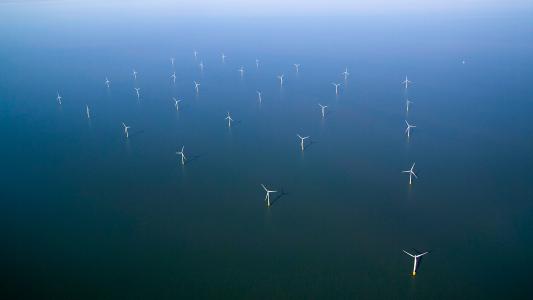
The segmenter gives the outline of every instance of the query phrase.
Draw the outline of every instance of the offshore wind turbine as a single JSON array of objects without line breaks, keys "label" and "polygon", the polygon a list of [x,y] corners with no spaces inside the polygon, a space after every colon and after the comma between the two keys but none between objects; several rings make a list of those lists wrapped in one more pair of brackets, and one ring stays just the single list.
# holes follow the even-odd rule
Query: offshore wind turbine
[{"label": "offshore wind turbine", "polygon": [[175,58],[173,57],[170,58],[171,64],[174,68],[174,66]]},{"label": "offshore wind turbine", "polygon": [[413,102],[408,99],[406,99],[406,111],[408,114],[410,105],[411,104],[415,103]]},{"label": "offshore wind turbine", "polygon": [[224,119],[228,120],[228,127],[231,127],[231,123],[233,120],[231,117],[230,112],[228,112],[227,115],[228,116]]},{"label": "offshore wind turbine", "polygon": [[223,52],[221,55],[222,63],[225,63],[225,60],[226,56]]},{"label": "offshore wind turbine", "polygon": [[255,59],[256,67],[257,70],[259,67],[259,61],[260,63],[259,59]]},{"label": "offshore wind turbine", "polygon": [[416,128],[416,126],[414,125],[409,124],[406,119],[405,122],[407,126],[406,130],[405,131],[405,132],[407,135],[409,139],[410,135],[411,128]]},{"label": "offshore wind turbine", "polygon": [[133,70],[133,74],[132,72],[134,79],[135,81],[137,79],[137,75],[138,73],[134,68]]},{"label": "offshore wind turbine", "polygon": [[195,89],[196,93],[199,93],[199,89],[200,83],[195,81],[193,81],[195,86]]},{"label": "offshore wind turbine", "polygon": [[259,103],[262,103],[262,93],[260,91],[256,91],[257,95],[258,95],[258,99]]},{"label": "offshore wind turbine", "polygon": [[244,67],[242,66],[236,71],[240,72],[241,79],[243,77],[244,71]]},{"label": "offshore wind turbine", "polygon": [[181,155],[181,164],[184,165],[185,163],[186,158],[184,152],[184,146],[182,146],[181,151],[176,151],[176,154]]},{"label": "offshore wind turbine", "polygon": [[344,72],[340,73],[344,75],[344,80],[346,81],[348,77],[350,74],[348,71],[348,68],[346,67]]},{"label": "offshore wind turbine", "polygon": [[300,145],[301,143],[301,150],[304,151],[304,140],[310,138],[310,136],[307,136],[303,137],[298,134],[297,133],[297,137],[300,138],[301,142]]},{"label": "offshore wind turbine", "polygon": [[123,122],[122,121],[123,128],[124,126],[124,131],[127,139],[128,137],[129,139],[129,134],[128,129],[129,131],[130,126],[128,126]]},{"label": "offshore wind turbine", "polygon": [[264,186],[266,185],[261,184],[261,185],[265,191],[266,193],[265,200],[263,200],[267,202],[267,207],[270,207],[271,206],[270,197],[270,193],[274,193],[278,192],[273,190],[269,190]]},{"label": "offshore wind turbine", "polygon": [[136,93],[138,100],[140,99],[140,91],[139,93],[140,89],[141,88],[135,88],[133,89],[137,92]]},{"label": "offshore wind turbine", "polygon": [[412,82],[409,80],[408,80],[407,76],[406,76],[404,81],[401,83],[405,85],[405,89],[407,89],[409,84]]},{"label": "offshore wind turbine", "polygon": [[204,66],[203,61],[201,61],[199,65],[201,73],[202,71],[203,73]]},{"label": "offshore wind turbine", "polygon": [[402,173],[408,173],[409,175],[409,183],[411,186],[412,182],[412,177],[418,178],[414,171],[415,163],[413,163],[411,168],[408,170],[402,171]]},{"label": "offshore wind turbine", "polygon": [[173,98],[173,99],[175,103],[176,111],[179,111],[179,103],[183,101],[181,100],[179,100],[174,97]]},{"label": "offshore wind turbine", "polygon": [[56,98],[59,104],[61,105],[62,103],[62,97],[59,93],[58,91],[57,93],[57,97]]},{"label": "offshore wind turbine", "polygon": [[283,82],[284,74],[282,74],[276,77],[280,80],[280,87],[283,87]]},{"label": "offshore wind turbine", "polygon": [[195,49],[193,52],[193,54],[195,59],[197,59],[198,53]]},{"label": "offshore wind turbine", "polygon": [[106,76],[105,82],[104,82],[108,89],[110,86],[110,82]]},{"label": "offshore wind turbine", "polygon": [[175,84],[176,78],[176,74],[174,71],[173,74],[169,77],[172,78],[173,82],[173,84]]},{"label": "offshore wind turbine", "polygon": [[328,106],[321,105],[320,103],[318,104],[321,108],[322,118],[326,117],[325,116],[325,110]]},{"label": "offshore wind turbine", "polygon": [[336,86],[335,87],[335,94],[338,95],[338,87],[342,84],[340,83],[333,83],[332,81],[332,85]]},{"label": "offshore wind turbine", "polygon": [[417,267],[419,259],[419,257],[423,256],[424,255],[428,254],[428,252],[425,252],[420,254],[414,255],[404,250],[401,250],[405,253],[413,258],[414,260],[412,274],[412,276],[416,276]]},{"label": "offshore wind turbine", "polygon": [[299,73],[299,70],[300,64],[293,64],[296,70],[296,73]]},{"label": "offshore wind turbine", "polygon": [[86,105],[86,113],[87,119],[90,119],[90,110],[88,105]]}]

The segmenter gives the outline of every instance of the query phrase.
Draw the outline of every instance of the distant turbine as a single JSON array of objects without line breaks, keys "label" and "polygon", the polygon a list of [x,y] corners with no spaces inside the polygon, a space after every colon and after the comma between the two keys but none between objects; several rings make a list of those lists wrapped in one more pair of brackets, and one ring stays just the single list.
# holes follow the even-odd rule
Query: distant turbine
[{"label": "distant turbine", "polygon": [[406,112],[409,112],[410,103],[411,104],[415,103],[413,102],[408,99],[406,99]]},{"label": "distant turbine", "polygon": [[199,93],[199,89],[200,83],[195,81],[193,81],[195,86],[195,89],[196,93]]},{"label": "distant turbine", "polygon": [[87,119],[90,119],[90,110],[88,105],[86,105],[86,111]]},{"label": "distant turbine", "polygon": [[193,52],[193,54],[195,59],[197,59],[198,53],[195,49]]},{"label": "distant turbine", "polygon": [[173,98],[173,99],[175,103],[176,111],[179,111],[179,103],[183,101],[181,100],[179,100],[174,97]]},{"label": "distant turbine", "polygon": [[418,263],[419,257],[423,256],[424,255],[428,254],[428,252],[425,252],[421,254],[415,255],[411,254],[408,252],[404,250],[403,251],[403,252],[412,257],[413,257],[414,261],[412,273],[412,276],[416,276],[417,265]]},{"label": "distant turbine", "polygon": [[409,183],[411,186],[412,182],[412,177],[418,178],[414,171],[415,163],[413,163],[412,167],[408,170],[402,171],[402,173],[408,173],[409,175]]},{"label": "distant turbine", "polygon": [[266,185],[261,184],[261,185],[265,191],[266,192],[266,196],[264,201],[268,202],[267,203],[267,207],[270,207],[271,206],[270,197],[270,193],[274,193],[278,192],[273,190],[269,190],[264,186]]},{"label": "distant turbine", "polygon": [[173,57],[170,58],[171,64],[173,67],[174,65],[175,58]]},{"label": "distant turbine", "polygon": [[133,89],[137,92],[136,93],[138,100],[140,99],[140,91],[139,93],[140,89],[141,88],[135,88]]},{"label": "distant turbine", "polygon": [[344,72],[341,73],[344,75],[344,80],[348,80],[347,79],[350,74],[348,71],[348,68],[346,67]]},{"label": "distant turbine", "polygon": [[301,143],[301,149],[303,152],[304,148],[304,140],[310,138],[310,136],[307,136],[303,137],[298,134],[297,135],[299,139],[300,137]]},{"label": "distant turbine", "polygon": [[414,125],[410,125],[405,119],[405,122],[407,126],[406,131],[405,129],[405,133],[406,133],[409,138],[410,136],[411,127],[412,128],[416,128],[416,126]]},{"label": "distant turbine", "polygon": [[466,61],[464,60],[462,60],[462,64],[465,65],[466,63]]},{"label": "distant turbine", "polygon": [[335,94],[338,95],[338,87],[342,84],[338,83],[333,83],[331,84],[335,86]]},{"label": "distant turbine", "polygon": [[241,79],[243,77],[244,71],[244,67],[242,66],[236,71],[240,72]]},{"label": "distant turbine", "polygon": [[122,124],[124,128],[124,131],[127,139],[129,137],[129,133],[128,130],[130,127],[131,126],[127,126],[124,122]]},{"label": "distant turbine", "polygon": [[204,66],[203,61],[201,61],[199,65],[201,73],[202,71],[203,73]]},{"label": "distant turbine", "polygon": [[283,87],[283,82],[284,74],[282,74],[276,77],[280,80],[280,87]]},{"label": "distant turbine", "polygon": [[182,146],[181,151],[177,151],[176,154],[181,155],[181,164],[184,165],[185,163],[186,158],[184,152],[184,146]]},{"label": "distant turbine", "polygon": [[404,82],[403,80],[402,84],[405,84],[405,89],[407,89],[409,84],[411,83],[410,79],[409,81],[406,75]]},{"label": "distant turbine", "polygon": [[62,103],[62,97],[59,93],[58,91],[57,94],[57,98],[56,98],[59,104],[61,105]]},{"label": "distant turbine", "polygon": [[258,99],[259,103],[262,103],[262,93],[260,91],[256,91],[257,95],[258,95]]},{"label": "distant turbine", "polygon": [[106,78],[105,83],[108,89],[110,86],[110,82],[106,76]]},{"label": "distant turbine", "polygon": [[133,70],[133,74],[132,72],[134,79],[135,81],[137,78],[137,74],[138,74],[136,70],[134,68]]},{"label": "distant turbine", "polygon": [[225,63],[225,60],[226,56],[223,52],[221,55],[222,61],[222,63]]},{"label": "distant turbine", "polygon": [[255,59],[256,67],[257,70],[259,67],[259,61],[260,63],[259,59]]},{"label": "distant turbine", "polygon": [[299,68],[300,64],[293,64],[296,70],[296,73],[299,73]]},{"label": "distant turbine", "polygon": [[322,117],[323,119],[325,116],[325,108],[329,107],[328,106],[324,106],[319,103],[318,105],[321,107]]},{"label": "distant turbine", "polygon": [[228,127],[231,127],[231,123],[233,120],[230,115],[230,112],[228,112],[227,115],[228,116],[224,119],[228,120]]},{"label": "distant turbine", "polygon": [[176,75],[174,71],[173,74],[169,77],[172,78],[174,85],[176,80]]}]

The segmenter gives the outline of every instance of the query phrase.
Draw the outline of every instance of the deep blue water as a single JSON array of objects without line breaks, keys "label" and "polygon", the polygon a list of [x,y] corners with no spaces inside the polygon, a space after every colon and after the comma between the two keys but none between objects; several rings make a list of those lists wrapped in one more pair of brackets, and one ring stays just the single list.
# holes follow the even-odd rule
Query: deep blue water
[{"label": "deep blue water", "polygon": [[[0,182],[1,292],[17,298],[149,298],[238,298],[475,299],[530,298],[533,237],[533,58],[532,19],[524,15],[398,16],[372,16],[348,18],[194,18],[114,4],[89,7],[53,2],[0,5]],[[416,278],[410,276],[412,260],[401,251],[431,251],[421,262]],[[266,207],[261,183],[279,191],[271,208]],[[410,186],[404,173],[414,161],[419,178]],[[311,144],[302,153],[296,134],[311,135]],[[175,151],[184,144],[189,161],[182,167]],[[404,135],[405,119],[416,124],[410,140]],[[328,105],[327,116],[322,120],[318,103]],[[129,139],[125,139],[121,121],[131,126]],[[224,119],[229,110],[235,121],[230,129]],[[401,83],[406,74],[413,83],[406,91]],[[172,97],[183,99],[178,113],[173,106]],[[330,83],[343,82],[338,97]],[[406,115],[404,104],[406,96],[414,102]],[[345,82],[340,74],[347,66],[351,75]],[[201,81],[200,92],[195,94],[192,80]],[[276,76],[284,73],[284,87],[280,88]],[[85,104],[91,106],[91,120],[85,117]],[[264,102],[258,104],[256,90],[262,90]],[[55,100],[58,89],[64,98],[61,106]],[[109,90],[103,85],[106,76],[112,81]],[[175,69],[177,79],[174,85],[169,77]],[[141,88],[141,99],[137,100],[134,88]],[[133,68],[139,72],[137,80],[131,75]],[[201,60],[206,65],[202,73],[198,66]],[[236,69],[245,67],[242,79]],[[297,74],[293,63],[302,64]],[[222,64],[221,52],[228,56]]]}]

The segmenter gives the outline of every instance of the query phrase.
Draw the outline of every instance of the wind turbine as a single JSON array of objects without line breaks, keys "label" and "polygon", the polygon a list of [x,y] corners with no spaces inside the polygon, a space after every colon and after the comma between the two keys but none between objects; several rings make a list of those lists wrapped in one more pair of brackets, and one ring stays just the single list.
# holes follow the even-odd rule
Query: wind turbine
[{"label": "wind turbine", "polygon": [[303,137],[298,134],[297,135],[299,139],[300,137],[301,143],[301,149],[303,152],[304,148],[304,140],[310,138],[310,136],[307,136]]},{"label": "wind turbine", "polygon": [[348,80],[347,79],[350,74],[348,71],[348,68],[346,67],[344,72],[340,73],[344,75],[344,80]]},{"label": "wind turbine", "polygon": [[259,67],[259,61],[260,63],[259,59],[255,59],[256,67],[257,70]]},{"label": "wind turbine", "polygon": [[243,77],[244,71],[244,67],[242,66],[236,71],[240,72],[241,79]]},{"label": "wind turbine", "polygon": [[130,127],[131,126],[127,126],[123,121],[122,124],[124,128],[124,131],[127,139],[129,137],[129,133],[128,130]]},{"label": "wind turbine", "polygon": [[296,73],[299,73],[299,68],[300,64],[294,64],[295,70],[296,68]]},{"label": "wind turbine", "polygon": [[428,254],[428,252],[426,252],[416,255],[414,255],[404,250],[401,250],[405,253],[410,256],[414,259],[413,269],[412,272],[412,276],[416,276],[417,265],[420,257],[424,255]]},{"label": "wind turbine", "polygon": [[201,73],[202,71],[203,73],[204,66],[203,61],[201,61],[199,65]]},{"label": "wind turbine", "polygon": [[170,58],[171,64],[174,68],[174,64],[175,58],[173,57]]},{"label": "wind turbine", "polygon": [[174,71],[173,74],[169,77],[172,78],[174,85],[176,80],[176,75]]},{"label": "wind turbine", "polygon": [[411,83],[410,79],[409,81],[406,75],[404,82],[403,80],[402,84],[405,84],[405,89],[407,89],[409,84]]},{"label": "wind turbine", "polygon": [[411,104],[415,103],[413,102],[408,99],[406,99],[406,111],[408,114],[410,105]]},{"label": "wind turbine", "polygon": [[140,89],[141,88],[135,88],[133,89],[137,92],[136,93],[138,100],[140,99],[140,91],[139,93]]},{"label": "wind turbine", "polygon": [[90,110],[88,105],[86,105],[86,111],[87,119],[90,119]]},{"label": "wind turbine", "polygon": [[230,112],[228,112],[227,115],[228,116],[224,119],[228,120],[228,127],[231,127],[231,123],[233,120],[230,115]]},{"label": "wind turbine", "polygon": [[184,146],[182,146],[181,151],[177,151],[176,154],[181,155],[181,164],[184,165],[185,163],[186,158],[184,152]]},{"label": "wind turbine", "polygon": [[328,106],[321,105],[320,103],[318,104],[321,108],[322,116],[323,119],[325,116],[325,110]]},{"label": "wind turbine", "polygon": [[106,76],[106,78],[105,83],[108,89],[110,86],[110,82]]},{"label": "wind turbine", "polygon": [[193,54],[195,59],[197,59],[198,53],[195,49],[193,52]]},{"label": "wind turbine", "polygon": [[340,83],[333,83],[332,81],[332,85],[336,86],[335,87],[335,94],[338,95],[338,87],[342,84]]},{"label": "wind turbine", "polygon": [[405,132],[407,135],[409,139],[410,135],[411,128],[416,128],[416,126],[414,125],[410,125],[407,121],[406,119],[405,122],[407,126],[406,130],[405,131]]},{"label": "wind turbine", "polygon": [[257,95],[258,95],[258,99],[259,103],[262,103],[262,93],[260,91],[256,91]]},{"label": "wind turbine", "polygon": [[57,94],[57,98],[56,98],[59,104],[61,105],[62,103],[62,97],[59,93],[58,91]]},{"label": "wind turbine", "polygon": [[402,173],[408,173],[409,175],[409,183],[411,186],[412,182],[412,177],[418,178],[414,171],[415,163],[413,163],[411,168],[408,170],[402,171]]},{"label": "wind turbine", "polygon": [[226,56],[223,52],[221,55],[222,61],[222,63],[225,63],[225,60]]},{"label": "wind turbine", "polygon": [[193,81],[195,86],[196,93],[199,93],[199,89],[200,83],[195,81]]},{"label": "wind turbine", "polygon": [[175,103],[176,110],[179,111],[179,103],[183,101],[181,100],[179,100],[174,97],[173,98],[173,99]]},{"label": "wind turbine", "polygon": [[283,85],[283,82],[284,74],[282,74],[276,77],[280,80],[280,87],[284,86]]},{"label": "wind turbine", "polygon": [[137,75],[138,73],[134,68],[133,70],[133,74],[132,72],[134,79],[135,81],[137,79]]},{"label": "wind turbine", "polygon": [[267,202],[267,206],[269,207],[271,206],[270,197],[270,193],[274,193],[278,192],[273,190],[269,190],[264,186],[266,185],[261,184],[261,185],[265,191],[266,193],[265,201]]}]

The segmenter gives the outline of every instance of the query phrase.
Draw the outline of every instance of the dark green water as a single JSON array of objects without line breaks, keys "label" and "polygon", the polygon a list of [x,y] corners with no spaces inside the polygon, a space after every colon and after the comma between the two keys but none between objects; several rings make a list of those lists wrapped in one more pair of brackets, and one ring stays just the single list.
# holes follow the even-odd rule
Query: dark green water
[{"label": "dark green water", "polygon": [[[531,299],[533,236],[533,56],[532,21],[524,16],[378,17],[333,20],[325,18],[265,19],[182,18],[117,5],[88,7],[55,3],[0,4],[0,183],[1,291],[12,299],[122,299],[189,298],[420,299]],[[410,276],[412,260],[401,251],[431,251],[421,262],[416,278]],[[279,191],[271,208],[266,207],[261,183]],[[406,175],[399,173],[415,161],[419,178],[410,188]],[[403,134],[405,118],[417,125],[409,141]],[[310,135],[312,143],[301,153],[297,134]],[[175,151],[184,144],[189,161],[182,167]],[[170,57],[175,57],[176,85],[172,84]],[[401,83],[406,73],[413,82],[406,93]],[[224,119],[228,110],[236,121],[229,130]],[[129,140],[124,138],[121,121],[131,126]],[[406,96],[414,102],[407,116],[403,105]],[[328,105],[328,115],[322,120],[318,103]],[[332,81],[344,82],[336,98]],[[176,113],[171,97],[184,99]],[[201,81],[200,93],[195,95],[192,80]],[[340,74],[347,65],[351,74],[346,82]],[[284,87],[280,89],[276,76],[285,73]],[[64,98],[61,106],[54,100],[58,89]],[[91,106],[91,121],[85,118],[85,104]],[[257,102],[256,90],[263,91],[263,104]],[[141,87],[141,99],[137,102],[134,87]],[[242,65],[246,68],[242,80],[237,70]],[[134,82],[131,73],[134,67],[140,73]],[[106,76],[111,80],[110,90],[103,85]],[[226,64],[221,63],[220,52],[227,54]],[[201,60],[206,66],[202,73],[197,66]],[[292,63],[302,64],[297,75]],[[192,50],[200,52],[195,61]]]}]

